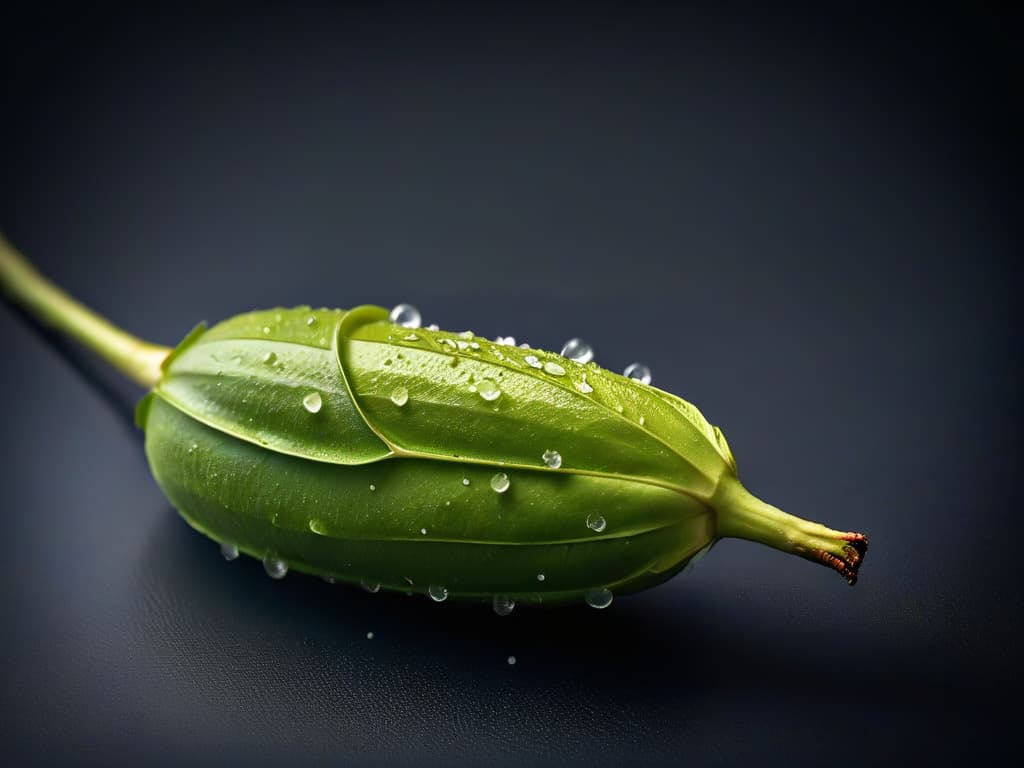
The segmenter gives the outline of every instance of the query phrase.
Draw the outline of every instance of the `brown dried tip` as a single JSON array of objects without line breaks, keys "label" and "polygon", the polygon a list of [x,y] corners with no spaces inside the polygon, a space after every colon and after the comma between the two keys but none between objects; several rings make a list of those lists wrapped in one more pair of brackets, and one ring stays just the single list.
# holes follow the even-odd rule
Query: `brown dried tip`
[{"label": "brown dried tip", "polygon": [[838,538],[848,543],[842,548],[843,558],[820,549],[815,553],[815,557],[822,563],[831,567],[842,575],[852,587],[856,584],[858,571],[866,553],[868,544],[867,538],[864,534],[850,532],[843,534]]}]

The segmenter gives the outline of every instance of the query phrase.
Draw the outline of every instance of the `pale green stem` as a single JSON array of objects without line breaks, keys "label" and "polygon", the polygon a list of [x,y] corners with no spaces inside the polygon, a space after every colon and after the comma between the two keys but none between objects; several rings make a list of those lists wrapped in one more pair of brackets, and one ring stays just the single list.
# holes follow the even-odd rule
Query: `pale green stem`
[{"label": "pale green stem", "polygon": [[718,537],[731,537],[751,540],[829,566],[838,572],[852,585],[857,581],[857,573],[867,547],[867,538],[860,533],[836,531],[821,524],[796,517],[760,500],[748,492],[733,475],[723,478],[712,500],[712,505],[717,512]]},{"label": "pale green stem", "polygon": [[170,348],[146,342],[122,330],[78,302],[38,272],[0,233],[0,289],[13,302],[21,306],[41,323],[70,336],[92,350],[142,387],[151,388],[160,380],[162,363],[171,352]]}]

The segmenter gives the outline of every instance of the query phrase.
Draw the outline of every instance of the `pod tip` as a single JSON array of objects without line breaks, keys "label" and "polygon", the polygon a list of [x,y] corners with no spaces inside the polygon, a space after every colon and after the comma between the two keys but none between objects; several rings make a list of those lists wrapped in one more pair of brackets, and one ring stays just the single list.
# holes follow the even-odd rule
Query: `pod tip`
[{"label": "pod tip", "polygon": [[837,536],[841,541],[846,542],[842,547],[842,556],[821,549],[814,551],[814,558],[823,564],[831,567],[847,580],[850,587],[857,583],[859,568],[867,551],[868,541],[865,535],[853,532],[847,532]]}]

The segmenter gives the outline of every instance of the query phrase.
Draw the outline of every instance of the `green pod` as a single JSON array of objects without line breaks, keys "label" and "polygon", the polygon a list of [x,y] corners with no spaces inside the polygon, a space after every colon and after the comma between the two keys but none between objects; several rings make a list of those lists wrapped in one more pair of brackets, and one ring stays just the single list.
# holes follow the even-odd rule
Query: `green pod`
[{"label": "green pod", "polygon": [[724,533],[716,509],[727,495],[733,505],[744,496],[725,437],[689,403],[649,385],[547,352],[506,346],[471,335],[394,326],[384,308],[367,306],[349,310],[277,309],[243,315],[190,335],[166,360],[160,381],[139,407],[138,423],[146,431],[146,451],[154,476],[169,499],[193,527],[216,540],[265,561],[273,574],[289,568],[335,580],[444,597],[553,604],[585,600],[602,605],[610,596],[644,589],[671,577]]},{"label": "green pod", "polygon": [[229,558],[241,551],[264,560],[269,574],[280,578],[289,568],[335,580],[444,598],[493,600],[499,614],[518,602],[553,604],[582,601],[604,608],[615,594],[641,590],[666,580],[724,537],[746,538],[830,566],[853,584],[866,551],[867,539],[790,515],[749,495],[738,480],[736,464],[723,434],[692,405],[655,387],[548,352],[501,345],[472,335],[401,327],[390,322],[387,310],[372,305],[345,310],[276,309],[239,315],[209,329],[199,326],[173,350],[137,339],[84,307],[43,277],[0,236],[0,290],[42,322],[79,340],[150,391],[135,413],[153,474],[170,501],[193,527],[217,541]]}]

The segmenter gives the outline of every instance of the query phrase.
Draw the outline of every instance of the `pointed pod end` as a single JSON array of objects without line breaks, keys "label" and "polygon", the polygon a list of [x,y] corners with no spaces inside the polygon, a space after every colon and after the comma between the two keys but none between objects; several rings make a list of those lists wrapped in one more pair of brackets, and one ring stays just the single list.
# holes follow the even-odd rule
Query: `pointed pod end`
[{"label": "pointed pod end", "polygon": [[849,532],[839,534],[838,539],[843,542],[839,555],[821,549],[815,550],[813,558],[835,570],[852,586],[857,583],[859,569],[864,559],[867,550],[868,540],[866,536],[860,533]]}]

